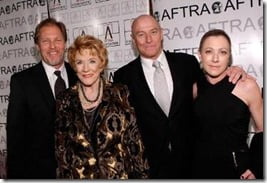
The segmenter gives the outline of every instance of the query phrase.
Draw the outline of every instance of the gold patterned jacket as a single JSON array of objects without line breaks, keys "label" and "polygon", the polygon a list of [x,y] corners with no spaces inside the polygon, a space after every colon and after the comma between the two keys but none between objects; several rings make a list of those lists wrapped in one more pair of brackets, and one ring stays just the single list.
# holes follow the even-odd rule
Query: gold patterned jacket
[{"label": "gold patterned jacket", "polygon": [[144,148],[139,131],[137,127],[134,110],[130,105],[128,101],[129,92],[126,86],[105,82],[102,101],[99,106],[95,119],[95,129],[90,128],[84,119],[83,110],[78,95],[78,85],[73,86],[62,93],[57,101],[57,115],[55,125],[56,158],[58,163],[57,174],[57,178],[74,179],[133,179],[148,178],[148,163],[143,154]]}]

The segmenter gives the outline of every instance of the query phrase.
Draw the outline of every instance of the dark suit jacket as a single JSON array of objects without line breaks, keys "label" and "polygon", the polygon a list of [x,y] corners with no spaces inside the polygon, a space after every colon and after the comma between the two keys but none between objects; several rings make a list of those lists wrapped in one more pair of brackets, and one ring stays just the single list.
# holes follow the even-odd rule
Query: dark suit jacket
[{"label": "dark suit jacket", "polygon": [[263,132],[255,133],[251,141],[250,148],[250,170],[253,172],[257,179],[264,179],[264,173],[263,175],[264,169],[264,154],[263,156],[264,151],[263,147],[264,147],[263,143],[264,145],[263,137],[264,139]]},{"label": "dark suit jacket", "polygon": [[[46,178],[48,179],[56,177],[56,165],[54,147],[54,131],[55,109],[55,100],[44,69],[41,62],[36,65],[19,73],[12,74],[10,85],[10,92],[7,116],[7,178],[10,179],[16,178],[20,179],[27,178],[27,179],[34,178]],[[69,86],[73,85],[76,81],[76,76],[74,72],[71,68],[68,63],[65,63],[68,75],[69,82]]]},{"label": "dark suit jacket", "polygon": [[[145,146],[145,152],[148,158],[151,170],[151,178],[189,178],[189,168],[191,156],[190,157],[191,150],[192,124],[191,120],[192,112],[192,104],[193,100],[192,87],[201,74],[199,64],[194,56],[182,53],[173,53],[165,52],[173,80],[173,96],[170,109],[169,117],[166,116],[157,103],[152,94],[146,81],[139,57],[125,66],[117,70],[114,74],[114,82],[119,82],[127,85],[130,91],[130,100],[136,111],[138,127],[139,127]],[[171,143],[172,148],[170,151],[167,144]]]}]

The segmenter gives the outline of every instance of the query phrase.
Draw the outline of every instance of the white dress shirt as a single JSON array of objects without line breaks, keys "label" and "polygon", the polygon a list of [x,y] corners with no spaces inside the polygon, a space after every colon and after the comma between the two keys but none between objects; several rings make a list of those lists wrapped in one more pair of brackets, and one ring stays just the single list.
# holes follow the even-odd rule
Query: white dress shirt
[{"label": "white dress shirt", "polygon": [[[141,62],[145,77],[151,92],[153,92],[152,93],[154,97],[154,83],[153,76],[154,78],[155,67],[152,66],[154,60],[141,57]],[[166,92],[169,92],[170,100],[171,102],[173,91],[173,82],[169,66],[165,55],[163,51],[162,52],[156,60],[160,62],[161,67],[163,70],[167,81],[168,89],[168,91],[166,88]]]}]

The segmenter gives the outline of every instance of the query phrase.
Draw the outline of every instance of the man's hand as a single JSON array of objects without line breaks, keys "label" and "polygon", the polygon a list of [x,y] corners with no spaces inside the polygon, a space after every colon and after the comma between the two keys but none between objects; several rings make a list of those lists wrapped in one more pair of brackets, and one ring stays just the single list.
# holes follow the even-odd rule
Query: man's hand
[{"label": "man's hand", "polygon": [[255,78],[247,74],[241,67],[237,66],[230,66],[232,67],[228,67],[228,70],[227,68],[226,73],[229,77],[229,82],[233,82],[231,83],[236,84],[240,77],[241,75],[241,81],[243,81],[247,79],[248,78],[256,80],[255,79]]},{"label": "man's hand", "polygon": [[248,169],[240,176],[240,179],[256,179],[255,175]]}]

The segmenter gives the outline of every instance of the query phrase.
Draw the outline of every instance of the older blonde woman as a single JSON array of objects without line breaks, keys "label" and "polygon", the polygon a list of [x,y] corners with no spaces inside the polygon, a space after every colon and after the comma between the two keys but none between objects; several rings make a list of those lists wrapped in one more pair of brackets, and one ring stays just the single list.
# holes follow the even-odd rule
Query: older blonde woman
[{"label": "older blonde woman", "polygon": [[89,35],[77,37],[68,50],[68,55],[69,63],[76,72],[79,80],[75,86],[62,93],[57,101],[56,136],[56,158],[58,163],[57,174],[57,178],[84,179],[117,179],[140,178],[147,178],[148,164],[146,160],[143,156],[144,147],[137,127],[134,109],[129,105],[128,98],[129,92],[125,86],[117,84],[112,84],[106,81],[101,75],[106,67],[108,62],[107,50],[101,40]]}]

